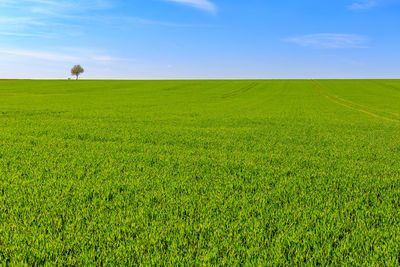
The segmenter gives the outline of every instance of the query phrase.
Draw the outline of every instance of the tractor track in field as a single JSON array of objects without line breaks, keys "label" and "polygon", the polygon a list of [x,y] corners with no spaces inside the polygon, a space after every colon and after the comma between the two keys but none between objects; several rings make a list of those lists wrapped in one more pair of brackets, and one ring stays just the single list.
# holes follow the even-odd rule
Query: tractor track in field
[{"label": "tractor track in field", "polygon": [[[340,105],[349,109],[357,111],[368,115],[379,119],[393,122],[400,123],[400,121],[398,120],[379,115],[369,111],[351,106],[349,104],[357,105],[358,106],[363,106],[358,104],[357,104],[339,97],[332,94],[332,96],[328,95],[328,90],[321,85],[321,84],[314,80],[310,80],[313,85],[315,90],[322,96],[326,98],[331,102]],[[342,102],[347,102],[348,104],[344,103]]]},{"label": "tractor track in field", "polygon": [[351,101],[346,99],[344,99],[336,95],[329,91],[318,82],[319,81],[313,80],[315,83],[329,95],[330,95],[339,100],[350,104],[355,105],[362,108],[372,109],[378,112],[381,112],[389,114],[393,116],[398,117],[400,118],[400,114],[395,112],[392,112],[380,109],[374,108]]},{"label": "tractor track in field", "polygon": [[222,98],[229,98],[234,97],[241,94],[246,93],[248,91],[249,91],[258,85],[258,83],[254,82],[243,87],[228,93],[227,93],[223,95],[222,94]]}]

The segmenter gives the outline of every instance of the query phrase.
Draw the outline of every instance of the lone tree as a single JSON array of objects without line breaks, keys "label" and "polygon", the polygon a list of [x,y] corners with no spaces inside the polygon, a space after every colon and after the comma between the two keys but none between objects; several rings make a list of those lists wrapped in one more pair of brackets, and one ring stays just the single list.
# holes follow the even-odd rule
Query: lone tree
[{"label": "lone tree", "polygon": [[76,76],[76,80],[78,80],[80,74],[84,73],[84,69],[79,65],[75,65],[71,70],[71,74],[72,76]]}]

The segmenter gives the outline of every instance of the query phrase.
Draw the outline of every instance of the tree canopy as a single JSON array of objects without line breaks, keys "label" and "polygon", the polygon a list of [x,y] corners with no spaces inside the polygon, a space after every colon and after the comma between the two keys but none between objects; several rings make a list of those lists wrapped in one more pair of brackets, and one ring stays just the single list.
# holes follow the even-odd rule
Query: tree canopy
[{"label": "tree canopy", "polygon": [[84,69],[79,65],[75,65],[71,70],[71,75],[76,76],[76,79],[78,79],[80,74],[84,73]]}]

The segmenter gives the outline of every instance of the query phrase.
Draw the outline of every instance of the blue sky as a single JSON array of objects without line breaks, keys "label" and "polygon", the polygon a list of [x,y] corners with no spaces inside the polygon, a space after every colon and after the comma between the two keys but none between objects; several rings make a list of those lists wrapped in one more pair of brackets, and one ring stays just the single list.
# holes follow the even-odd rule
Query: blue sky
[{"label": "blue sky", "polygon": [[214,78],[400,78],[400,0],[192,0],[0,0],[0,78],[67,78],[71,67],[75,64],[81,64],[86,71],[82,78],[137,79]]}]

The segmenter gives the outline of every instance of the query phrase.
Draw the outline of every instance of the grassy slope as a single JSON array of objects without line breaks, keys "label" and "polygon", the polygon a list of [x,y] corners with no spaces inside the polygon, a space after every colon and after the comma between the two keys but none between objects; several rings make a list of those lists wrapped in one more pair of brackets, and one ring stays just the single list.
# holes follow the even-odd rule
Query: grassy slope
[{"label": "grassy slope", "polygon": [[[400,81],[336,81],[322,80],[316,88],[308,81],[0,81],[0,262],[83,264],[152,263],[305,263],[379,263],[398,264],[400,260],[400,137]],[[374,117],[359,109],[391,120]]]}]

